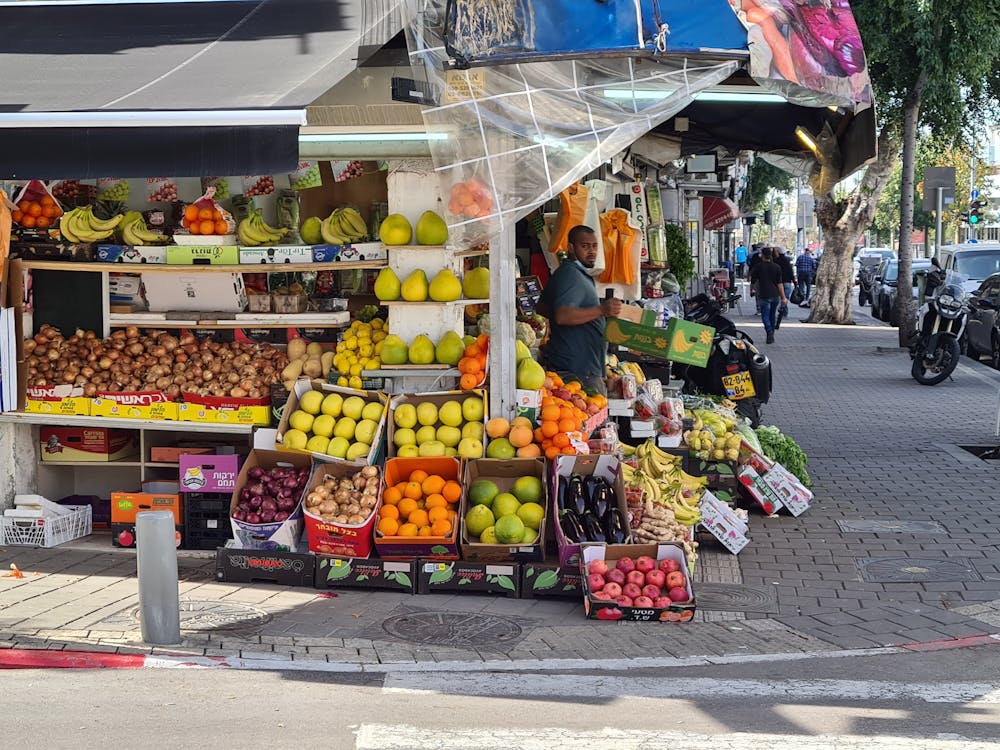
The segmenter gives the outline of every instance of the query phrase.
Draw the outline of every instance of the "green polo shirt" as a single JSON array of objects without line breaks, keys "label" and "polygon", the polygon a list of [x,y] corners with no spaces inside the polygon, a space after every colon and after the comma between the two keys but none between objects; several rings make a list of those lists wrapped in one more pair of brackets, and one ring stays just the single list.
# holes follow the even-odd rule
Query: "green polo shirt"
[{"label": "green polo shirt", "polygon": [[601,317],[581,325],[560,325],[555,322],[555,310],[560,307],[590,308],[601,306],[594,280],[577,261],[564,261],[552,275],[541,296],[541,301],[547,305],[551,314],[549,339],[544,352],[545,363],[550,369],[584,375],[603,375],[606,351],[605,333],[605,319]]}]

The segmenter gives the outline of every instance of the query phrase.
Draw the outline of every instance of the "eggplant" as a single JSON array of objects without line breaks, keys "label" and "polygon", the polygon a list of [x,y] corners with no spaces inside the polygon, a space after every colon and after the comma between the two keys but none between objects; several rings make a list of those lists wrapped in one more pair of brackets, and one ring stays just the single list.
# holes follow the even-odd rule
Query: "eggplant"
[{"label": "eggplant", "polygon": [[594,515],[587,513],[582,516],[583,527],[586,537],[586,541],[603,543],[607,541],[605,533],[598,520]]},{"label": "eggplant", "polygon": [[567,486],[568,482],[557,482],[557,512],[561,512],[567,510],[566,502],[567,490]]},{"label": "eggplant", "polygon": [[588,475],[582,478],[583,497],[585,505],[589,507],[591,503],[598,486],[598,478],[593,475]]},{"label": "eggplant", "polygon": [[577,515],[567,509],[560,513],[560,525],[564,534],[569,542],[574,543],[579,543],[586,540],[584,530]]},{"label": "eggplant", "polygon": [[607,513],[611,505],[609,499],[611,495],[610,490],[606,483],[602,482],[595,487],[589,506],[589,511],[599,518],[603,518]]},{"label": "eggplant", "polygon": [[604,518],[603,526],[606,533],[608,543],[615,544],[622,544],[628,542],[628,532],[624,524],[621,513],[616,508],[612,507]]},{"label": "eggplant", "polygon": [[572,511],[579,516],[582,516],[586,511],[583,483],[581,479],[578,475],[573,475],[570,479],[566,490],[565,505],[565,509]]}]

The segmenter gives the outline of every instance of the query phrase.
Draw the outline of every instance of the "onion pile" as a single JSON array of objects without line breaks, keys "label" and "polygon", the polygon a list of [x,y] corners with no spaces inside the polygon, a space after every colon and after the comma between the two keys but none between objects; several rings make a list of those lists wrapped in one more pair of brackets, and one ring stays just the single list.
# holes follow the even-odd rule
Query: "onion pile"
[{"label": "onion pile", "polygon": [[269,344],[233,342],[221,343],[187,334],[178,337],[161,330],[139,330],[135,325],[114,331],[110,337],[102,340],[94,332],[78,330],[67,339],[51,325],[44,325],[35,337],[24,342],[29,387],[46,387],[66,384],[82,388],[84,397],[94,397],[99,392],[123,392],[162,391],[172,400],[179,401],[182,393],[231,398],[265,398],[288,362],[285,352]]},{"label": "onion pile", "polygon": [[278,468],[266,470],[255,466],[248,473],[249,482],[240,491],[237,507],[231,514],[233,519],[252,524],[261,524],[281,522],[287,519],[295,510],[303,491],[309,480],[310,468]]},{"label": "onion pile", "polygon": [[359,525],[365,523],[375,511],[377,505],[380,482],[379,469],[373,466],[366,466],[352,475],[339,478],[329,477],[306,497],[305,510],[313,516],[321,517],[327,521],[347,525]]}]

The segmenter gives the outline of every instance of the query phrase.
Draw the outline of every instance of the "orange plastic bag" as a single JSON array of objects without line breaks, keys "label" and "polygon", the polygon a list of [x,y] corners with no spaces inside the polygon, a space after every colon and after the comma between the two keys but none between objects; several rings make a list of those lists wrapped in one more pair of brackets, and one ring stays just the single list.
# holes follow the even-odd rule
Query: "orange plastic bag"
[{"label": "orange plastic bag", "polygon": [[560,205],[556,221],[556,227],[551,236],[548,249],[549,253],[554,254],[567,251],[569,231],[574,227],[585,223],[588,200],[588,189],[583,185],[578,183],[560,192]]},{"label": "orange plastic bag", "polygon": [[632,265],[631,248],[636,233],[628,224],[629,214],[622,209],[613,209],[599,216],[605,256],[605,271],[597,278],[601,283],[633,285],[636,269]]}]

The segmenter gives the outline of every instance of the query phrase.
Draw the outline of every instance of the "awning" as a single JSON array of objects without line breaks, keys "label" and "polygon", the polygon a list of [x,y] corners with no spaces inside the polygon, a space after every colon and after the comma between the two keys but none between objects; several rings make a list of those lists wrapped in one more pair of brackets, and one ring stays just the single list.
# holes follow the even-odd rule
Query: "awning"
[{"label": "awning", "polygon": [[398,24],[398,0],[229,0],[222,2],[160,3],[73,3],[71,2],[0,3],[0,19],[5,39],[0,59],[4,80],[0,114],[0,177],[70,178],[215,175],[288,172],[298,159],[298,127],[305,123],[305,108],[355,68],[359,45],[390,18]]},{"label": "awning", "polygon": [[724,198],[704,197],[702,208],[702,222],[704,230],[717,230],[721,229],[731,222],[740,218],[741,214],[737,205],[731,200]]}]

